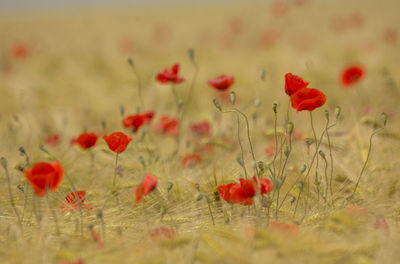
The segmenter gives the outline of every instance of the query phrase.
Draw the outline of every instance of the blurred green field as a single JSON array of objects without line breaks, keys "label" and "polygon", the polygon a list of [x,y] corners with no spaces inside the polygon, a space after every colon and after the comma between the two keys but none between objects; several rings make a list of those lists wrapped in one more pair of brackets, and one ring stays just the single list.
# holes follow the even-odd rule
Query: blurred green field
[{"label": "blurred green field", "polygon": [[[143,6],[122,10],[117,8],[72,10],[29,13],[3,13],[0,17],[0,156],[7,158],[11,181],[11,186],[17,209],[23,216],[23,233],[19,228],[8,194],[7,179],[2,167],[0,175],[0,263],[73,263],[80,258],[86,263],[371,263],[400,263],[400,218],[399,146],[400,58],[398,33],[400,29],[399,4],[397,0],[373,1],[314,1],[283,1],[284,5],[256,2]],[[280,195],[288,194],[276,218],[275,190],[262,199],[273,202],[268,206],[256,199],[256,207],[228,204],[219,197],[216,185],[237,181],[244,173],[237,160],[240,155],[235,114],[218,112],[212,101],[216,97],[226,110],[234,108],[206,82],[221,74],[233,75],[236,79],[232,89],[237,95],[236,107],[250,119],[250,135],[256,158],[267,166],[274,159],[264,151],[275,144],[273,103],[278,101],[277,128],[279,140],[283,138],[288,101],[284,77],[288,72],[299,75],[326,94],[327,103],[312,113],[318,138],[325,129],[326,121],[324,110],[328,110],[331,124],[335,121],[335,107],[340,106],[342,111],[337,125],[329,131],[333,156],[335,206],[329,206],[313,191],[308,197],[308,208],[294,183],[304,180],[303,164],[309,164],[316,146],[307,147],[304,140],[313,138],[308,112],[289,111],[297,135],[285,170],[286,180]],[[65,213],[60,208],[72,187],[65,177],[58,190],[40,198],[35,196],[24,175],[18,168],[26,168],[25,157],[20,155],[19,146],[24,147],[30,159],[29,164],[57,159],[78,189],[87,191],[86,201],[93,209],[83,212],[82,223],[78,212]],[[176,86],[177,96],[184,102],[179,139],[155,133],[152,129],[162,115],[175,115],[177,110],[170,87],[156,82],[156,74],[176,63],[180,63],[183,83]],[[94,131],[100,136],[120,130],[134,138],[126,150],[119,155],[118,206],[111,192],[115,156],[101,137],[93,149],[87,152],[69,143],[84,131]],[[156,114],[152,124],[133,133],[121,125],[123,117],[137,112],[154,110]],[[344,90],[339,79],[344,68],[355,63],[366,68],[365,78],[351,89]],[[146,172],[158,177],[157,189],[136,205],[134,190]],[[189,128],[191,124],[204,120],[211,123],[213,136],[196,143]],[[372,150],[356,194],[350,199],[344,199],[352,192],[367,157],[371,134],[382,126],[381,112],[388,114],[387,126],[373,138]],[[203,161],[195,167],[182,168],[181,160],[187,153],[198,152],[203,143],[213,146],[211,151],[201,153]],[[247,137],[246,121],[240,116],[240,141],[243,145],[247,170],[253,175],[253,162]],[[268,224],[273,221],[297,224],[298,233],[276,231]],[[163,226],[177,233],[172,239],[150,235]],[[138,80],[127,58],[132,58],[143,88],[143,107],[138,97]],[[55,134],[61,136],[58,146],[46,145],[46,137]],[[329,146],[325,135],[319,148],[328,156]],[[317,172],[323,177],[326,165],[320,156]],[[25,46],[27,55],[15,55],[15,45]],[[198,73],[188,55],[189,48],[194,50]],[[294,215],[293,197],[299,199],[298,210]],[[54,213],[62,233],[55,233]],[[280,153],[276,161],[280,168],[284,159]],[[387,229],[378,224],[382,218],[387,222]],[[100,235],[101,242],[94,240],[93,231]],[[190,101],[186,101],[192,85],[193,91]],[[312,168],[310,176],[312,185],[315,173]],[[37,221],[35,214],[41,215],[41,222]],[[266,78],[259,78],[263,70]]]}]

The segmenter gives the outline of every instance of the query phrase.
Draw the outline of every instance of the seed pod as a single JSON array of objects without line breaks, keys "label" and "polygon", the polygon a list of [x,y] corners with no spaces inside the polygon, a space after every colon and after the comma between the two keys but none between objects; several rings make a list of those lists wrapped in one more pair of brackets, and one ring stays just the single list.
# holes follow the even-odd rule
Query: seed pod
[{"label": "seed pod", "polygon": [[327,110],[325,110],[325,117],[328,122],[329,122],[329,111]]},{"label": "seed pod", "polygon": [[383,125],[385,128],[387,121],[387,114],[384,112],[382,112],[381,115],[381,117],[383,121]]},{"label": "seed pod", "polygon": [[337,105],[335,109],[335,113],[336,121],[338,119],[341,113],[341,108],[338,106]]},{"label": "seed pod", "polygon": [[277,113],[277,108],[279,104],[277,103],[279,102],[275,102],[274,101],[273,106],[272,108],[275,114]]},{"label": "seed pod", "polygon": [[213,99],[214,106],[220,111],[222,111],[222,107],[220,103],[215,99]]},{"label": "seed pod", "polygon": [[285,145],[284,148],[284,154],[287,158],[288,157],[290,153],[290,149],[288,145]]},{"label": "seed pod", "polygon": [[307,167],[306,163],[305,165],[304,163],[301,168],[300,173],[302,173],[302,174],[306,171]]},{"label": "seed pod", "polygon": [[287,126],[287,130],[290,136],[292,133],[294,128],[294,124],[292,122],[288,122]]},{"label": "seed pod", "polygon": [[128,64],[132,67],[134,67],[134,62],[132,58],[128,58],[127,60]]},{"label": "seed pod", "polygon": [[325,161],[326,159],[325,153],[321,150],[320,149],[319,154]]},{"label": "seed pod", "polygon": [[167,185],[167,190],[168,192],[171,191],[171,190],[173,187],[174,186],[172,182],[168,182]]},{"label": "seed pod", "polygon": [[235,104],[236,100],[236,93],[233,91],[231,91],[230,94],[230,101],[232,104],[233,106]]}]

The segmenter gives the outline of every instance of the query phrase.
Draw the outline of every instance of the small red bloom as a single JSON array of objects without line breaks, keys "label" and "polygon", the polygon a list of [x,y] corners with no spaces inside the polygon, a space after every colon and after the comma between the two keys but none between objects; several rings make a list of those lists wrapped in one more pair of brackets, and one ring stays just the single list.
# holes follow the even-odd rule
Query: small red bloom
[{"label": "small red bloom", "polygon": [[161,238],[171,239],[175,237],[176,236],[176,232],[174,228],[170,227],[161,227],[153,230],[150,234],[152,238],[157,239],[163,239]]},{"label": "small red bloom", "polygon": [[165,115],[160,117],[158,124],[157,123],[153,129],[155,131],[156,131],[173,136],[177,136],[179,132],[179,123],[178,119],[170,117],[171,116]]},{"label": "small red bloom", "polygon": [[143,114],[145,121],[144,123],[147,124],[151,123],[152,120],[155,114],[155,112],[151,110],[149,111],[148,111],[144,113]]},{"label": "small red bloom", "polygon": [[29,54],[29,50],[28,46],[24,43],[16,43],[11,47],[10,51],[11,55],[15,58],[24,58],[28,56]]},{"label": "small red bloom", "polygon": [[289,235],[297,235],[299,231],[299,230],[298,226],[295,224],[280,222],[274,221],[270,223],[270,229]]},{"label": "small red bloom", "polygon": [[113,132],[113,133],[107,136],[103,136],[103,139],[107,142],[109,149],[115,152],[119,153],[124,151],[129,143],[132,139],[132,137],[128,136],[125,134],[121,132]]},{"label": "small red bloom", "polygon": [[200,155],[196,153],[190,153],[183,157],[182,161],[182,166],[185,168],[192,167],[202,162],[202,159]]},{"label": "small red bloom", "polygon": [[136,199],[136,203],[139,203],[144,195],[148,195],[157,185],[157,179],[155,175],[150,174],[146,174],[143,179],[142,183],[136,186],[135,191]]},{"label": "small red bloom", "polygon": [[276,152],[275,150],[275,146],[270,146],[266,148],[265,151],[266,155],[270,156],[274,156]]},{"label": "small red bloom", "polygon": [[240,178],[240,183],[232,183],[225,185],[219,185],[217,188],[220,195],[223,199],[229,203],[237,203],[243,205],[249,205],[253,204],[252,197],[254,197],[256,192],[253,184],[252,180],[248,179],[249,180],[241,179]]},{"label": "small red bloom", "polygon": [[212,80],[209,80],[208,83],[210,85],[216,89],[220,91],[224,91],[227,90],[233,85],[234,81],[234,77],[229,75],[224,75],[226,74],[222,75],[221,75]]},{"label": "small red bloom", "polygon": [[96,145],[98,138],[98,136],[93,132],[85,132],[78,136],[75,140],[71,141],[71,144],[75,144],[75,143],[79,144],[81,148],[85,150],[90,148]]},{"label": "small red bloom", "polygon": [[89,204],[85,204],[85,199],[86,191],[82,190],[78,190],[80,191],[70,193],[65,197],[66,203],[62,204],[61,208],[65,211],[70,211],[79,210],[80,205],[81,206],[86,208],[89,210],[91,209],[91,205]]},{"label": "small red bloom", "polygon": [[207,137],[211,136],[211,124],[207,121],[201,121],[203,122],[193,123],[190,127],[191,131],[193,132],[198,136],[203,137]]},{"label": "small red bloom", "polygon": [[[260,178],[262,177],[258,178],[258,179],[260,186],[260,193],[261,195],[266,194],[272,191],[273,187],[273,185],[272,183],[269,179],[265,178]],[[257,182],[256,176],[253,176],[253,179],[254,183],[258,183]]]},{"label": "small red bloom", "polygon": [[62,180],[64,175],[64,171],[60,163],[58,162],[46,163],[48,162],[39,162],[35,164],[31,169],[25,169],[25,174],[28,181],[31,185],[35,191],[36,195],[40,197],[45,195],[47,192],[49,190],[53,192],[57,189]]},{"label": "small red bloom", "polygon": [[179,64],[174,64],[169,72],[167,68],[164,68],[163,72],[157,74],[157,75],[156,79],[161,83],[167,83],[178,84],[184,81],[184,79],[178,76],[179,70]]},{"label": "small red bloom", "polygon": [[141,126],[144,125],[145,121],[145,117],[141,114],[135,114],[129,116],[124,119],[123,120],[123,126],[126,128],[132,128],[132,130],[135,134]]},{"label": "small red bloom", "polygon": [[291,96],[295,93],[301,89],[306,88],[309,84],[309,82],[304,80],[300,77],[291,73],[287,73],[286,75],[285,73],[285,92],[290,96]]},{"label": "small red bloom", "polygon": [[47,136],[45,140],[46,144],[46,145],[51,146],[53,147],[58,145],[60,142],[60,135],[58,134],[51,134]]},{"label": "small red bloom", "polygon": [[324,93],[317,89],[311,88],[304,88],[294,93],[291,97],[291,101],[292,107],[298,111],[304,111],[302,110],[312,111],[317,108],[320,107],[325,104],[326,100],[326,97]]},{"label": "small red bloom", "polygon": [[343,72],[341,76],[341,80],[342,84],[345,88],[348,88],[356,83],[360,81],[360,80],[364,75],[365,72],[363,68],[359,66],[349,66],[351,67],[347,67]]}]

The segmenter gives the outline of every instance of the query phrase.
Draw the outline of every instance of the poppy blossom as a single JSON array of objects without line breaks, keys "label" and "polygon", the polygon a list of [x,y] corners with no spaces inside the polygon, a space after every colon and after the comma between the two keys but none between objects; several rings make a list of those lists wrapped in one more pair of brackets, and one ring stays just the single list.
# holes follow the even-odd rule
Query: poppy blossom
[{"label": "poppy blossom", "polygon": [[113,132],[112,134],[103,136],[103,139],[107,142],[109,149],[117,153],[123,152],[125,150],[129,143],[132,139],[132,137],[128,136],[125,134],[121,132]]},{"label": "poppy blossom", "polygon": [[304,88],[294,93],[291,97],[291,101],[292,107],[298,111],[304,111],[302,110],[312,111],[317,108],[320,107],[325,104],[326,100],[326,97],[324,93],[317,89],[311,88]]},{"label": "poppy blossom", "polygon": [[79,144],[81,148],[85,150],[90,148],[96,145],[98,138],[98,136],[93,132],[85,132],[80,135],[74,140],[70,143],[72,144],[76,144],[75,143]]},{"label": "poppy blossom", "polygon": [[[273,187],[273,185],[272,183],[269,179],[265,178],[260,178],[262,177],[258,178],[258,179],[260,186],[260,193],[261,195],[266,194],[272,191]],[[256,176],[253,176],[253,180],[256,184],[257,183],[257,179]]]},{"label": "poppy blossom", "polygon": [[58,145],[60,142],[60,135],[58,134],[51,134],[47,136],[45,140],[46,144],[46,145],[51,146],[53,147]]},{"label": "poppy blossom", "polygon": [[41,197],[45,195],[47,192],[49,190],[53,192],[57,189],[62,180],[64,175],[64,170],[59,162],[46,163],[48,162],[39,162],[35,164],[31,169],[25,169],[25,175],[28,181],[33,188],[37,196]]},{"label": "poppy blossom", "polygon": [[203,122],[193,123],[190,127],[191,131],[197,135],[198,136],[203,137],[207,137],[211,136],[211,124],[207,121],[201,121]]},{"label": "poppy blossom", "polygon": [[150,124],[154,116],[154,111],[149,111],[144,113],[131,115],[125,118],[122,123],[125,128],[132,128],[132,130],[135,134],[137,132],[140,127],[146,124]]},{"label": "poppy blossom", "polygon": [[87,204],[84,203],[86,199],[85,196],[87,191],[81,190],[78,191],[69,193],[65,198],[66,202],[67,203],[62,204],[61,208],[65,211],[71,211],[78,210],[80,206],[87,208],[89,210],[91,209],[91,205]]},{"label": "poppy blossom", "polygon": [[147,195],[155,189],[157,185],[157,179],[155,175],[150,174],[146,174],[143,179],[142,183],[136,186],[135,191],[136,199],[136,203],[139,203],[144,195]]},{"label": "poppy blossom", "polygon": [[299,229],[297,225],[295,224],[281,222],[273,221],[272,223],[271,221],[269,228],[275,231],[276,231],[289,235],[297,235],[299,231]]},{"label": "poppy blossom", "polygon": [[157,74],[157,75],[156,79],[161,83],[165,83],[178,84],[184,81],[184,79],[178,75],[179,73],[179,69],[180,65],[178,64],[174,64],[171,68],[170,72],[167,68],[164,68],[163,72]]},{"label": "poppy blossom", "polygon": [[212,80],[209,80],[208,83],[210,85],[216,89],[220,91],[225,91],[227,90],[233,85],[234,81],[234,77],[229,75],[227,75],[223,74],[225,75],[221,75]]},{"label": "poppy blossom", "polygon": [[351,86],[360,81],[360,80],[364,75],[365,72],[363,68],[359,66],[351,66],[344,69],[343,73],[342,71],[341,79],[342,85],[346,88],[350,87]]},{"label": "poppy blossom", "polygon": [[160,239],[164,238],[167,239],[171,239],[175,237],[176,236],[176,232],[174,228],[170,227],[161,227],[153,230],[150,234],[152,238],[156,239]]},{"label": "poppy blossom", "polygon": [[309,82],[304,80],[300,77],[291,73],[287,73],[286,75],[285,73],[285,92],[290,96],[291,96],[301,89],[306,88],[309,84]]},{"label": "poppy blossom", "polygon": [[29,50],[28,46],[24,43],[16,43],[11,47],[10,51],[11,55],[15,58],[24,58],[28,56],[29,54]]},{"label": "poppy blossom", "polygon": [[161,116],[158,123],[154,126],[153,130],[156,132],[159,132],[173,136],[177,136],[179,132],[179,123],[178,119],[170,117],[171,116],[165,115],[163,116]]},{"label": "poppy blossom", "polygon": [[229,203],[237,203],[243,205],[251,205],[253,202],[251,198],[255,196],[256,192],[252,180],[248,179],[246,180],[241,178],[239,183],[232,183],[225,185],[219,185],[217,188],[220,195],[223,199]]},{"label": "poppy blossom", "polygon": [[183,157],[183,158],[181,162],[183,167],[186,168],[192,167],[202,162],[202,159],[200,155],[196,153],[190,153]]}]

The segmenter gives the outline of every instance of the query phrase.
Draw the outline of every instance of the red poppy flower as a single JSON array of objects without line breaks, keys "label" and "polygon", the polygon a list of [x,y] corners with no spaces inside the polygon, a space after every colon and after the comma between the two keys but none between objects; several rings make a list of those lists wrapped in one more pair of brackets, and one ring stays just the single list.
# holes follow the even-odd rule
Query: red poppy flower
[{"label": "red poppy flower", "polygon": [[364,72],[363,68],[362,68],[358,66],[349,66],[351,67],[347,67],[343,72],[341,76],[341,81],[344,87],[347,88],[348,88],[358,82],[363,77],[365,72]]},{"label": "red poppy flower", "polygon": [[113,133],[107,136],[103,136],[103,139],[107,142],[109,149],[115,152],[119,153],[124,151],[129,143],[132,139],[132,137],[128,136],[125,134],[121,132],[113,132]]},{"label": "red poppy flower", "polygon": [[196,153],[190,153],[183,157],[182,161],[182,166],[185,168],[192,167],[202,162],[202,159],[200,155]]},{"label": "red poppy flower", "polygon": [[159,132],[173,136],[177,136],[179,132],[179,120],[166,115],[163,116],[162,115],[158,123],[158,124],[155,125],[154,130],[154,131]]},{"label": "red poppy flower", "polygon": [[136,199],[136,203],[139,203],[144,195],[148,195],[157,185],[157,179],[155,175],[150,174],[146,174],[143,179],[142,183],[136,186],[135,191]]},{"label": "red poppy flower", "polygon": [[299,231],[299,229],[297,225],[295,224],[280,222],[274,221],[270,223],[270,229],[289,235],[297,235]]},{"label": "red poppy flower", "polygon": [[123,125],[125,128],[129,128],[131,127],[133,132],[136,133],[141,126],[144,125],[145,121],[145,117],[141,114],[135,114],[127,117],[122,121]]},{"label": "red poppy flower", "polygon": [[209,80],[208,83],[210,85],[216,89],[220,91],[224,91],[229,89],[234,82],[234,77],[232,76],[227,75],[223,74],[225,75],[221,75],[212,80]]},{"label": "red poppy flower", "polygon": [[164,68],[163,72],[157,74],[157,75],[156,79],[161,83],[167,83],[178,84],[184,81],[184,79],[178,76],[179,70],[179,64],[174,64],[171,69],[171,71],[170,71],[166,68]]},{"label": "red poppy flower", "polygon": [[24,58],[28,56],[29,54],[29,49],[27,45],[23,43],[16,43],[11,47],[10,51],[11,55],[15,58]]},{"label": "red poppy flower", "polygon": [[35,164],[31,169],[25,169],[25,174],[28,181],[31,185],[35,191],[36,195],[40,197],[45,195],[49,189],[52,192],[57,189],[62,180],[64,175],[64,171],[60,163],[58,162],[46,163],[48,162],[39,162]]},{"label": "red poppy flower", "polygon": [[45,140],[46,144],[46,145],[51,146],[53,147],[58,145],[60,142],[60,135],[58,134],[51,134],[47,136]]},{"label": "red poppy flower", "polygon": [[325,104],[326,100],[326,97],[324,93],[317,89],[311,88],[304,88],[294,93],[291,97],[291,101],[292,107],[298,111],[304,111],[302,110],[312,111],[317,108],[320,107]]},{"label": "red poppy flower", "polygon": [[143,114],[145,120],[144,123],[147,124],[151,123],[152,120],[155,114],[155,112],[151,110],[149,111],[148,111],[144,113]]},{"label": "red poppy flower", "polygon": [[[260,186],[260,193],[261,195],[266,194],[272,191],[273,187],[273,185],[272,183],[269,179],[265,178],[260,178],[262,177],[258,178],[258,179]],[[253,182],[256,183],[257,181],[256,176],[253,176]]]},{"label": "red poppy flower", "polygon": [[70,211],[79,210],[79,207],[82,206],[88,209],[89,210],[91,209],[91,205],[89,204],[85,204],[85,199],[86,191],[82,190],[78,190],[80,191],[70,193],[65,197],[66,203],[62,204],[61,208],[65,211]]},{"label": "red poppy flower", "polygon": [[249,180],[241,179],[240,178],[240,183],[232,183],[225,185],[219,185],[217,188],[220,195],[223,199],[229,203],[237,203],[243,205],[249,205],[253,204],[252,197],[254,197],[256,192],[253,184],[252,180],[248,179]]},{"label": "red poppy flower", "polygon": [[285,73],[285,92],[290,96],[291,96],[295,93],[301,89],[306,88],[309,84],[309,82],[304,80],[300,77],[291,73],[287,73],[286,75]]},{"label": "red poppy flower", "polygon": [[201,121],[203,122],[193,123],[190,127],[191,131],[193,132],[198,136],[203,137],[207,137],[211,136],[211,124],[207,121]]},{"label": "red poppy flower", "polygon": [[98,136],[93,132],[85,132],[78,136],[75,140],[71,141],[71,144],[75,144],[75,143],[79,144],[81,148],[85,150],[90,148],[96,145],[98,138]]},{"label": "red poppy flower", "polygon": [[161,227],[153,230],[150,234],[152,238],[156,239],[160,239],[164,238],[167,239],[171,239],[175,237],[176,236],[176,232],[174,228],[170,227]]}]

